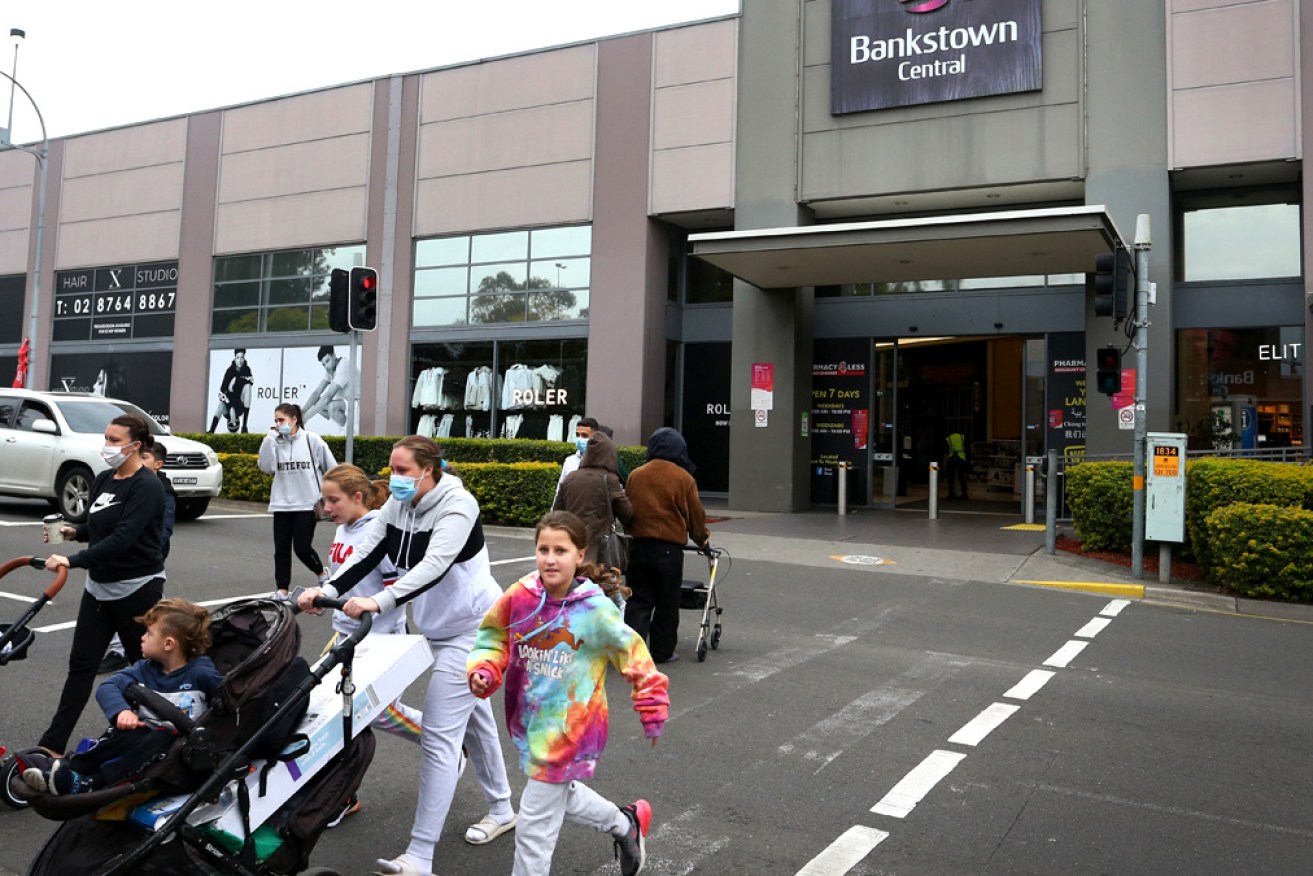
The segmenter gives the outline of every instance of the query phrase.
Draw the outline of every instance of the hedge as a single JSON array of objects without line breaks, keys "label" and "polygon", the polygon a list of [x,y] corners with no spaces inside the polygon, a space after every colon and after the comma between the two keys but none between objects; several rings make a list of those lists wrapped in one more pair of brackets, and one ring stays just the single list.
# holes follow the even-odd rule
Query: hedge
[{"label": "hedge", "polygon": [[1126,462],[1081,463],[1066,470],[1066,496],[1073,513],[1073,524],[1085,550],[1101,550],[1130,551],[1133,538],[1133,464]]},{"label": "hedge", "polygon": [[1203,522],[1203,540],[1208,543],[1213,561],[1208,568],[1210,580],[1237,594],[1255,598],[1308,603],[1313,601],[1313,512],[1304,509],[1264,504],[1237,503],[1214,509]]},{"label": "hedge", "polygon": [[1186,512],[1187,537],[1193,554],[1202,566],[1214,567],[1214,545],[1206,530],[1206,521],[1215,510],[1240,502],[1252,504],[1299,508],[1311,508],[1309,498],[1313,493],[1313,470],[1306,466],[1248,460],[1205,458],[1191,461],[1187,467]]}]

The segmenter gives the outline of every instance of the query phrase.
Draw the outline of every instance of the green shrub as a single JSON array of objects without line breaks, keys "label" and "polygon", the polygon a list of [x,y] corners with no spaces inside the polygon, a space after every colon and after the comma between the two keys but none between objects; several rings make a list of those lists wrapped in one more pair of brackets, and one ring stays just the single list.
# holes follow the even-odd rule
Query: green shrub
[{"label": "green shrub", "polygon": [[1310,507],[1305,504],[1313,488],[1313,469],[1281,463],[1217,458],[1203,458],[1188,462],[1186,492],[1186,529],[1191,552],[1204,567],[1213,567],[1212,544],[1205,531],[1206,521],[1213,511],[1239,502],[1287,507]]},{"label": "green shrub", "polygon": [[1130,551],[1133,535],[1133,464],[1126,462],[1088,462],[1067,468],[1065,490],[1068,503],[1072,509],[1074,527],[1085,549],[1100,550]]},{"label": "green shrub", "polygon": [[1313,513],[1304,509],[1263,504],[1236,503],[1215,509],[1204,519],[1202,538],[1208,545],[1212,562],[1208,569],[1210,580],[1239,595],[1256,598],[1308,603],[1313,601]]},{"label": "green shrub", "polygon": [[224,470],[222,497],[233,500],[268,503],[273,477],[260,471],[257,464],[258,457],[253,454],[218,452],[218,456]]}]

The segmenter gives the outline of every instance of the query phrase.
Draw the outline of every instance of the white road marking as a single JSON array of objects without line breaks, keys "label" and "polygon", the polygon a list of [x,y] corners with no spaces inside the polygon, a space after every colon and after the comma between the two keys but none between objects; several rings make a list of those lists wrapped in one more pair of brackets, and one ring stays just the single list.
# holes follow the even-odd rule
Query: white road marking
[{"label": "white road marking", "polygon": [[25,595],[12,593],[8,592],[0,591],[0,598],[5,598],[30,603],[36,600],[40,594],[38,593]]},{"label": "white road marking", "polygon": [[1074,634],[1078,637],[1085,638],[1093,638],[1111,623],[1111,619],[1104,617],[1096,617],[1090,621]]},{"label": "white road marking", "polygon": [[272,513],[266,513],[255,512],[251,513],[231,514],[206,514],[196,519],[201,520],[215,520],[238,519],[249,519],[268,518],[272,517]]},{"label": "white road marking", "polygon": [[76,621],[40,627],[30,627],[35,632],[39,632],[44,633],[64,630],[73,628],[76,624]]},{"label": "white road marking", "polygon": [[0,526],[8,527],[29,526],[39,526],[43,525],[42,521],[0,521]]},{"label": "white road marking", "polygon": [[495,561],[489,563],[490,566],[496,566],[510,564],[532,562],[536,560],[536,556],[530,556],[528,557],[518,558]]},{"label": "white road marking", "polygon": [[1073,640],[1067,642],[1064,646],[1043,662],[1043,665],[1059,668],[1064,668],[1090,643],[1086,641],[1077,641]]},{"label": "white road marking", "polygon": [[817,773],[841,754],[847,746],[864,738],[922,696],[924,691],[884,687],[869,692],[779,747],[781,756],[797,756],[804,760],[818,764]]},{"label": "white road marking", "polygon": [[841,876],[861,861],[881,842],[890,835],[887,832],[859,825],[850,828],[821,853],[810,861],[798,872],[796,876]]},{"label": "white road marking", "polygon": [[951,772],[965,758],[966,754],[937,749],[929,755],[878,802],[870,811],[874,813],[900,818],[906,817],[934,786]]},{"label": "white road marking", "polygon": [[[660,817],[661,823],[647,839],[647,853],[645,870],[656,874],[684,876],[705,868],[705,861],[729,844],[730,836],[704,836],[697,829],[708,824],[708,819],[701,807],[696,805],[670,819]],[[593,871],[598,874],[613,874],[619,872],[615,862],[609,862]]]},{"label": "white road marking", "polygon": [[976,746],[991,732],[1019,710],[1020,706],[1001,703],[996,702],[989,706],[949,738],[948,742],[969,746]]},{"label": "white road marking", "polygon": [[1271,823],[1239,818],[1175,806],[1156,804],[1109,795],[1093,793],[1075,789],[1042,784],[1035,786],[1040,790],[1065,796],[1078,798],[1130,809],[1142,809],[1152,812],[1200,819],[1205,821],[1233,825],[1248,829],[1263,830],[1285,835],[1309,839],[1313,838],[1313,831],[1302,828],[1294,828]]},{"label": "white road marking", "polygon": [[1042,688],[1056,673],[1049,670],[1033,670],[1012,688],[1004,693],[1004,697],[1021,700],[1027,700]]},{"label": "white road marking", "polygon": [[1111,601],[1099,614],[1109,617],[1115,617],[1119,615],[1121,611],[1131,604],[1129,600],[1119,599]]}]

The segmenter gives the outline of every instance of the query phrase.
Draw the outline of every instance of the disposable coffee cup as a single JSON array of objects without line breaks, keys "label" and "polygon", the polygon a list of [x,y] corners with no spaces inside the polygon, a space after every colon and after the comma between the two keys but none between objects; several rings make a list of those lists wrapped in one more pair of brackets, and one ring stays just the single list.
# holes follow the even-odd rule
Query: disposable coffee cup
[{"label": "disposable coffee cup", "polygon": [[51,544],[62,543],[64,539],[62,528],[64,524],[64,518],[59,514],[52,514],[43,518],[43,522],[47,538],[47,542]]}]

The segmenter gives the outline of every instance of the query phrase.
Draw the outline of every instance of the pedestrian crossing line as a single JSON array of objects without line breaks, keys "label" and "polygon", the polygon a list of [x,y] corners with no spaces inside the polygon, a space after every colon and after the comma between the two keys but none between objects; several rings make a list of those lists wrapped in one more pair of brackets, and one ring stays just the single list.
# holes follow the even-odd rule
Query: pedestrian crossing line
[{"label": "pedestrian crossing line", "polygon": [[965,758],[966,754],[939,749],[934,751],[893,787],[870,811],[897,818],[905,818],[925,796]]},{"label": "pedestrian crossing line", "polygon": [[1050,671],[1037,669],[1030,672],[1019,682],[1002,695],[1011,699],[1027,700],[1041,689],[1057,673]]},{"label": "pedestrian crossing line", "polygon": [[[730,844],[730,837],[725,835],[707,836],[698,830],[711,823],[701,805],[695,805],[671,818],[662,818],[660,823],[647,838],[646,869],[655,873],[682,876],[707,869],[715,869],[706,864],[708,859]],[[615,863],[609,862],[592,871],[597,876],[614,876],[617,869]]]},{"label": "pedestrian crossing line", "polygon": [[1057,668],[1066,668],[1072,659],[1079,655],[1090,642],[1071,640],[1042,663],[1046,666],[1051,666]]},{"label": "pedestrian crossing line", "polygon": [[1131,604],[1130,600],[1124,599],[1116,599],[1111,602],[1100,611],[1100,615],[1108,617],[1117,617],[1125,608]]},{"label": "pedestrian crossing line", "polygon": [[1090,620],[1088,623],[1075,633],[1076,636],[1082,638],[1093,638],[1111,623],[1111,619],[1106,617],[1097,617]]},{"label": "pedestrian crossing line", "polygon": [[1020,706],[995,702],[984,710],[950,737],[948,742],[973,747],[979,744],[986,736],[1019,710]]},{"label": "pedestrian crossing line", "polygon": [[889,836],[888,832],[860,825],[856,825],[850,828],[819,854],[798,871],[797,876],[839,876],[846,873],[859,863],[878,845]]},{"label": "pedestrian crossing line", "polygon": [[778,748],[780,755],[786,757],[798,757],[803,760],[818,764],[818,772],[843,753],[848,746],[873,732],[920,698],[925,691],[894,688],[886,686],[870,691]]}]

